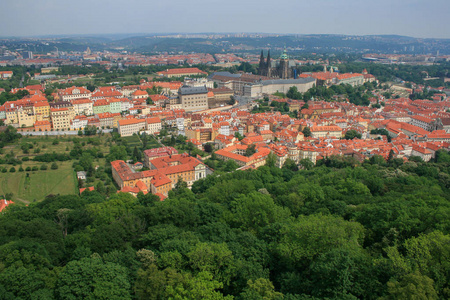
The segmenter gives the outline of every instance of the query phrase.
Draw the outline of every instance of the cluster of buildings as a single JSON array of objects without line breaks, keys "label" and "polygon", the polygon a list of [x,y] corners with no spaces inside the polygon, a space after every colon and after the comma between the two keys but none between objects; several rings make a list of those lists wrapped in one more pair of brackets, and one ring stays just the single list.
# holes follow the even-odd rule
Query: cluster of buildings
[{"label": "cluster of buildings", "polygon": [[131,193],[135,196],[140,192],[145,194],[150,193],[158,195],[162,201],[167,196],[169,191],[174,188],[180,180],[185,181],[190,188],[195,181],[206,177],[207,167],[199,160],[186,154],[178,154],[177,150],[171,147],[163,147],[144,151],[144,163],[147,170],[142,171],[143,163],[130,164],[120,160],[111,162],[113,178],[119,187],[121,192]]},{"label": "cluster of buildings", "polygon": [[[11,125],[24,132],[37,131],[63,131],[84,129],[88,125],[104,129],[111,128],[116,128],[124,135],[129,135],[143,130],[151,134],[160,131],[161,121],[157,122],[151,116],[179,110],[188,112],[206,110],[214,107],[227,105],[234,94],[232,90],[225,88],[214,89],[214,83],[204,78],[188,79],[184,82],[147,82],[143,81],[138,85],[119,87],[98,87],[93,92],[84,87],[72,87],[55,91],[51,96],[54,100],[50,101],[44,91],[44,85],[32,85],[11,90],[12,94],[22,90],[28,91],[30,95],[15,101],[9,101],[0,106],[0,117],[6,125]],[[203,72],[195,68],[164,71],[161,76],[168,76],[182,72],[191,76]]]},{"label": "cluster of buildings", "polygon": [[155,55],[147,55],[136,53],[128,53],[127,51],[113,52],[108,51],[98,52],[92,52],[88,47],[84,52],[74,51],[69,52],[56,50],[46,54],[36,54],[31,51],[16,52],[12,51],[7,51],[0,56],[0,66],[19,65],[53,67],[60,65],[79,65],[82,63],[99,64],[108,67],[117,66],[121,67],[159,65],[157,66],[174,65],[185,65],[206,64],[210,65],[228,67],[239,64],[247,60],[230,53],[213,54],[205,53],[173,54],[163,53]]},{"label": "cluster of buildings", "polygon": [[299,92],[304,92],[316,85],[316,79],[312,78],[281,79],[277,79],[265,76],[242,73],[233,74],[228,72],[216,72],[211,74],[208,78],[216,83],[219,88],[226,88],[232,90],[234,94],[248,97],[257,98],[261,97],[266,94],[272,94],[278,92],[283,93],[287,93],[292,86],[295,86]]},{"label": "cluster of buildings", "polygon": [[[272,154],[278,167],[282,167],[288,158],[298,164],[304,159],[308,159],[313,163],[322,158],[333,156],[349,156],[361,161],[378,154],[386,159],[391,155],[406,160],[411,156],[419,156],[425,161],[431,160],[438,149],[450,149],[450,113],[444,112],[450,108],[450,102],[447,98],[439,102],[424,100],[412,101],[408,99],[385,99],[386,106],[382,109],[358,106],[345,102],[333,102],[309,101],[309,108],[300,110],[298,119],[283,115],[279,112],[272,112],[253,114],[248,111],[236,108],[226,111],[213,111],[194,113],[179,111],[175,115],[162,117],[162,122],[169,126],[176,127],[183,123],[183,132],[189,140],[201,150],[206,143],[212,144],[217,158],[225,161],[232,160],[242,169],[255,168],[266,164],[267,158]],[[342,139],[349,130],[355,130],[362,137],[350,140]],[[286,99],[277,99],[272,97],[271,101],[285,102],[297,108],[300,103]],[[388,135],[378,133],[371,134],[377,129],[386,131]],[[174,157],[174,152],[163,152],[165,156]],[[304,136],[305,127],[309,128],[310,136]],[[133,180],[130,185],[136,191],[136,184]],[[405,120],[405,110],[411,116]],[[405,107],[398,104],[405,101]],[[151,166],[146,157],[146,165]],[[249,153],[249,146],[254,150]],[[146,151],[161,151],[155,149]]]},{"label": "cluster of buildings", "polygon": [[[412,100],[405,98],[385,99],[383,95],[375,94],[370,100],[371,104],[384,104],[366,107],[354,105],[343,99],[335,102],[309,101],[306,109],[303,101],[279,98],[272,95],[278,92],[285,93],[294,85],[299,92],[304,92],[316,85],[330,86],[337,84],[359,85],[377,80],[365,70],[361,73],[338,73],[333,66],[320,72],[296,74],[294,65],[284,51],[279,60],[266,59],[261,55],[258,74],[218,72],[209,75],[197,68],[168,69],[157,74],[162,77],[187,77],[184,82],[147,82],[143,80],[137,85],[118,87],[99,87],[92,91],[82,87],[72,87],[55,91],[51,96],[54,101],[48,101],[42,85],[25,86],[30,95],[20,100],[7,102],[0,106],[0,119],[22,131],[47,131],[80,130],[88,126],[100,128],[116,128],[121,136],[145,133],[150,134],[159,133],[164,126],[174,128],[200,150],[207,144],[214,146],[216,158],[226,161],[233,160],[241,169],[256,168],[265,164],[270,155],[275,158],[276,166],[281,167],[289,159],[298,164],[305,158],[314,163],[320,159],[334,155],[350,156],[361,161],[378,154],[386,159],[392,156],[406,160],[411,156],[418,156],[427,161],[433,158],[437,149],[450,149],[450,100],[446,93],[437,93],[429,100]],[[123,161],[112,162],[113,176],[121,191],[136,195],[140,192],[158,194],[162,200],[181,178],[190,186],[197,180],[206,177],[207,168],[200,159],[177,153],[172,147],[144,150],[145,161],[134,165]],[[298,119],[275,111],[276,105],[271,106],[271,112],[252,114],[249,110],[252,105],[239,107],[230,104],[235,96],[246,96],[254,98],[268,96],[270,101],[276,101],[288,106],[290,112],[298,111]],[[350,130],[360,134],[361,138],[343,139]],[[424,91],[425,87],[415,86],[405,93]],[[201,59],[210,60],[209,55],[199,55]],[[221,59],[225,61],[234,58],[223,55]],[[40,73],[47,74],[53,70],[46,69]],[[22,89],[12,89],[12,94]]]},{"label": "cluster of buildings", "polygon": [[365,68],[362,73],[342,73],[336,72],[331,65],[328,72],[325,65],[323,72],[306,72],[299,75],[299,77],[304,78],[315,78],[317,81],[317,85],[329,87],[333,85],[348,84],[352,86],[356,86],[361,85],[367,82],[372,82],[376,81],[376,77],[368,73]]},{"label": "cluster of buildings", "polygon": [[[385,99],[385,108],[362,107],[346,102],[334,102],[310,101],[308,108],[299,111],[299,118],[292,118],[279,112],[270,112],[253,114],[248,111],[237,108],[224,111],[187,112],[179,109],[168,115],[162,111],[153,111],[153,116],[159,116],[163,125],[177,127],[180,133],[185,134],[189,142],[201,149],[208,143],[214,147],[217,159],[234,161],[241,169],[256,168],[265,165],[270,155],[275,159],[275,165],[281,168],[288,159],[300,164],[303,159],[307,159],[314,163],[323,158],[333,156],[347,156],[362,161],[378,154],[387,160],[390,156],[407,160],[411,156],[419,156],[425,161],[431,160],[439,149],[450,149],[450,113],[446,112],[450,107],[450,101],[447,97],[438,102],[429,100]],[[162,200],[181,178],[190,186],[197,180],[207,175],[207,168],[200,159],[184,154],[178,154],[174,148],[164,147],[144,151],[145,158],[143,164],[134,165],[121,161],[112,162],[113,176],[123,192],[128,192],[135,195],[140,192],[158,194]],[[301,102],[271,97],[270,101],[286,102],[290,106],[297,109]],[[343,138],[349,130],[357,131],[362,137],[347,140]],[[306,126],[310,130],[310,137],[304,134]],[[144,164],[149,170],[139,171]],[[382,130],[388,135],[380,134]]]},{"label": "cluster of buildings", "polygon": [[[437,60],[441,60],[450,61],[450,55],[439,55],[439,51],[434,55],[428,54],[424,55],[408,54],[388,54],[374,53],[364,54],[363,57],[364,60],[377,63],[388,64],[398,64],[421,65],[433,65]],[[414,51],[414,46],[411,46],[410,51]],[[405,51],[407,50],[405,46]]]}]

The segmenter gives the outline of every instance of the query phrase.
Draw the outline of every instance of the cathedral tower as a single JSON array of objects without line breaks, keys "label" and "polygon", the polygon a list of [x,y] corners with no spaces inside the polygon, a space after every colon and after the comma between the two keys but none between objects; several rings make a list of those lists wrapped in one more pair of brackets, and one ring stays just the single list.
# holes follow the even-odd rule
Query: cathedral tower
[{"label": "cathedral tower", "polygon": [[268,55],[266,65],[266,75],[267,77],[271,77],[272,75],[272,71],[271,73],[272,67],[271,65],[270,50],[268,50]]},{"label": "cathedral tower", "polygon": [[289,78],[290,76],[289,71],[289,58],[287,54],[286,47],[280,57],[279,74],[280,78],[285,79]]},{"label": "cathedral tower", "polygon": [[265,76],[266,69],[266,65],[263,53],[263,51],[261,51],[261,54],[259,64],[258,74],[262,76]]}]

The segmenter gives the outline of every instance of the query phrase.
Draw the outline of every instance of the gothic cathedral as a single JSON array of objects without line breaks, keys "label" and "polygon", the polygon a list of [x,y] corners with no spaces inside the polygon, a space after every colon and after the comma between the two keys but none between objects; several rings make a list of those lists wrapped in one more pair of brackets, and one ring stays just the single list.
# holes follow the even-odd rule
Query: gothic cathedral
[{"label": "gothic cathedral", "polygon": [[263,51],[261,51],[259,66],[259,75],[269,77],[285,79],[292,78],[292,71],[289,65],[289,57],[285,48],[278,62],[275,67],[272,67],[272,62],[270,56],[270,49],[268,52],[267,60],[264,59]]}]

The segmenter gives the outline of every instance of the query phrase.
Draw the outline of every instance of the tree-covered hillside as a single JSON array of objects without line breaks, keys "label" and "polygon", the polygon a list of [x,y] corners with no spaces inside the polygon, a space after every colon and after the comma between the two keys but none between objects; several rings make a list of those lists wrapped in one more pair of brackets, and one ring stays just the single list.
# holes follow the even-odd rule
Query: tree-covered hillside
[{"label": "tree-covered hillside", "polygon": [[96,192],[85,192],[80,196],[53,196],[29,206],[9,206],[0,216],[0,299],[448,299],[450,295],[450,176],[450,154],[440,149],[434,162],[403,162],[397,159],[386,162],[378,156],[361,164],[350,159],[328,157],[309,170],[297,170],[289,163],[282,169],[266,166],[250,171],[241,171],[213,176],[197,181],[190,191],[180,182],[163,203],[150,194],[135,197],[122,193],[106,198]]}]

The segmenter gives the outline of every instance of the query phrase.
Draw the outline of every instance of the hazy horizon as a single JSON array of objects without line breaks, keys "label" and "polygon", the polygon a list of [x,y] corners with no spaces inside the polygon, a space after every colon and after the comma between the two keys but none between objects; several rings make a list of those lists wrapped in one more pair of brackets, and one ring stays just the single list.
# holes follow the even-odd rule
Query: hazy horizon
[{"label": "hazy horizon", "polygon": [[450,30],[446,23],[450,12],[450,0],[410,0],[381,0],[376,3],[368,3],[356,0],[343,0],[339,1],[323,0],[312,2],[289,0],[275,4],[265,0],[257,2],[245,2],[234,0],[226,2],[214,0],[194,0],[188,3],[183,1],[175,0],[154,3],[142,0],[119,1],[115,0],[80,1],[68,2],[52,0],[21,0],[1,3],[0,17],[5,25],[0,30],[0,37],[23,37],[81,35],[159,34],[228,33],[308,34],[377,35],[398,35],[419,38],[450,38]]},{"label": "hazy horizon", "polygon": [[421,37],[393,34],[368,34],[364,35],[354,34],[326,33],[282,33],[260,32],[150,32],[146,33],[138,32],[133,33],[94,33],[52,34],[26,35],[14,35],[4,36],[0,35],[0,38],[22,39],[33,38],[69,38],[73,37],[88,38],[90,37],[95,38],[99,38],[111,36],[123,36],[119,38],[124,38],[144,36],[155,36],[188,35],[215,35],[228,34],[232,35],[237,34],[246,34],[250,35],[254,34],[287,36],[302,35],[306,36],[310,35],[351,36],[357,37],[360,36],[394,36],[417,39],[436,39],[449,40],[450,38]]}]

